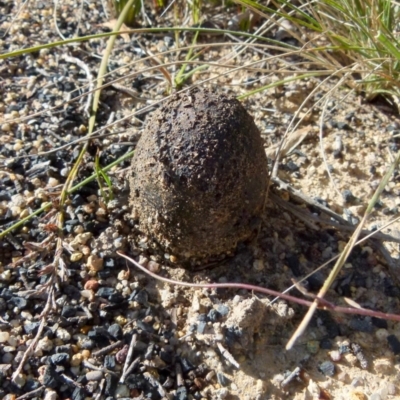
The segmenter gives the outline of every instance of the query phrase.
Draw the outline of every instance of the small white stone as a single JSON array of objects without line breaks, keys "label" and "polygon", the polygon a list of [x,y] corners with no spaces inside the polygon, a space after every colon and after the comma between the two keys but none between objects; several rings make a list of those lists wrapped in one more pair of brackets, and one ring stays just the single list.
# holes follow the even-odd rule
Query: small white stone
[{"label": "small white stone", "polygon": [[45,392],[44,400],[57,400],[57,393],[55,391],[49,390]]},{"label": "small white stone", "polygon": [[26,202],[26,197],[20,194],[16,194],[16,195],[11,196],[11,203],[13,206],[17,206],[23,208],[25,207],[27,203]]},{"label": "small white stone", "polygon": [[160,269],[160,264],[154,261],[149,261],[147,267],[148,270],[154,273],[158,273]]},{"label": "small white stone", "polygon": [[59,185],[59,181],[56,179],[52,177],[50,177],[48,181],[48,186],[51,187],[57,187],[55,186]]},{"label": "small white stone", "polygon": [[37,348],[38,349],[45,351],[51,351],[53,348],[53,344],[52,340],[46,337],[44,337],[44,338],[38,341]]},{"label": "small white stone", "polygon": [[71,334],[66,330],[62,328],[58,328],[55,333],[56,333],[56,337],[64,341],[69,341],[71,338]]},{"label": "small white stone", "polygon": [[332,361],[335,362],[339,362],[341,359],[341,355],[339,351],[337,350],[333,350],[329,352],[329,355]]},{"label": "small white stone", "polygon": [[200,310],[200,301],[197,295],[196,294],[193,296],[191,308],[192,312],[199,312]]},{"label": "small white stone", "polygon": [[148,258],[145,257],[141,255],[140,254],[138,263],[143,266],[146,267],[148,262],[149,262]]},{"label": "small white stone", "polygon": [[21,214],[22,210],[20,206],[11,206],[10,209],[12,216],[15,217],[19,216]]},{"label": "small white stone", "polygon": [[10,337],[10,334],[7,332],[0,332],[0,343],[4,343],[8,341]]},{"label": "small white stone", "polygon": [[91,299],[93,296],[93,294],[91,290],[83,290],[80,292],[82,297],[89,299]]},{"label": "small white stone", "polygon": [[67,177],[70,170],[70,168],[68,167],[64,167],[66,168],[62,168],[60,171],[60,175],[64,177]]},{"label": "small white stone", "polygon": [[8,270],[4,271],[4,272],[0,274],[0,281],[9,281],[11,278],[11,270]]}]

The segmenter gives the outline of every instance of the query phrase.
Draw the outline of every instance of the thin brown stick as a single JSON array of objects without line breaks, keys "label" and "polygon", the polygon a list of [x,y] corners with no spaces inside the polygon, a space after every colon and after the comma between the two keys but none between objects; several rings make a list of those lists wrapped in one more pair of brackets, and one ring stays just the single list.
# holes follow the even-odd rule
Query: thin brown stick
[{"label": "thin brown stick", "polygon": [[17,369],[15,371],[12,376],[12,381],[16,381],[15,380],[18,376],[22,370],[22,367],[23,369],[25,363],[31,354],[37,343],[45,326],[46,318],[43,317],[40,324],[38,331],[36,335],[25,352],[19,364]]},{"label": "thin brown stick", "polygon": [[337,306],[317,297],[315,298],[314,302],[302,299],[270,289],[248,284],[240,283],[214,283],[202,284],[177,281],[168,278],[162,277],[148,270],[131,258],[117,250],[117,254],[134,264],[138,268],[143,272],[160,281],[175,285],[189,287],[214,289],[223,288],[235,288],[258,292],[274,296],[305,306],[309,307],[313,304],[317,303],[317,308],[325,310],[329,310],[334,312],[348,314],[354,314],[374,317],[387,320],[400,321],[400,315],[386,313],[362,308],[358,309],[346,307]]},{"label": "thin brown stick", "polygon": [[93,357],[98,357],[108,353],[115,349],[123,346],[124,342],[123,340],[120,340],[112,344],[94,352],[92,354]]},{"label": "thin brown stick", "polygon": [[35,397],[37,395],[41,394],[41,392],[47,387],[43,386],[40,386],[40,387],[24,394],[16,398],[15,400],[23,400],[27,399],[31,397]]}]

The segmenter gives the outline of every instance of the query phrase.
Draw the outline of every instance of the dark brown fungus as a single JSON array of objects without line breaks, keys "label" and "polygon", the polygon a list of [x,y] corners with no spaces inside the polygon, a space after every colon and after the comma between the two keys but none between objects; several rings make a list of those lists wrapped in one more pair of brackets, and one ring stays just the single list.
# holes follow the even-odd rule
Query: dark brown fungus
[{"label": "dark brown fungus", "polygon": [[151,118],[138,143],[133,160],[130,179],[132,215],[138,221],[139,229],[164,250],[182,260],[207,258],[220,255],[235,249],[237,243],[251,238],[263,209],[267,187],[267,161],[259,131],[252,118],[237,99],[205,89],[194,89],[189,92],[172,97]]}]

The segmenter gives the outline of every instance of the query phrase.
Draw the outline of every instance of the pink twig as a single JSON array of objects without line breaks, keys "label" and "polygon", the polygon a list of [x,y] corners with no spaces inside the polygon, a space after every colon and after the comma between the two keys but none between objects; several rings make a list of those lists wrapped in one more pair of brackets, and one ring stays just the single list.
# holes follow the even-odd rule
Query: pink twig
[{"label": "pink twig", "polygon": [[[131,258],[122,253],[117,250],[117,254],[131,262],[138,268],[145,273],[156,279],[170,284],[188,287],[216,289],[221,288],[233,288],[244,289],[274,296],[309,307],[313,302],[310,301],[269,289],[253,285],[240,283],[215,283],[201,284],[177,281],[160,276],[148,270]],[[339,313],[350,314],[354,314],[374,317],[382,319],[398,321],[400,322],[400,315],[383,313],[378,311],[370,310],[362,308],[344,307],[337,306],[323,299],[316,297],[315,298],[318,302],[318,309],[328,310]]]}]

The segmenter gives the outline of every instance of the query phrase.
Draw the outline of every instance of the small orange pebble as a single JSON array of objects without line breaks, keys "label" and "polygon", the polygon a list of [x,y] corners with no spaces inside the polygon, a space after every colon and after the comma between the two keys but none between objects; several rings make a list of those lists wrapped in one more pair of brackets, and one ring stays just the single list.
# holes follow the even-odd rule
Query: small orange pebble
[{"label": "small orange pebble", "polygon": [[140,394],[140,393],[138,389],[131,389],[130,394],[130,396],[135,398],[136,396],[137,398]]},{"label": "small orange pebble", "polygon": [[90,290],[97,291],[99,284],[97,280],[92,279],[90,280],[89,280],[85,283],[84,288],[86,290]]},{"label": "small orange pebble", "polygon": [[92,326],[88,325],[86,325],[82,327],[81,326],[80,331],[81,333],[86,335],[92,328]]},{"label": "small orange pebble", "polygon": [[367,400],[367,397],[362,391],[358,390],[354,390],[350,392],[350,396],[349,399],[352,400]]}]

